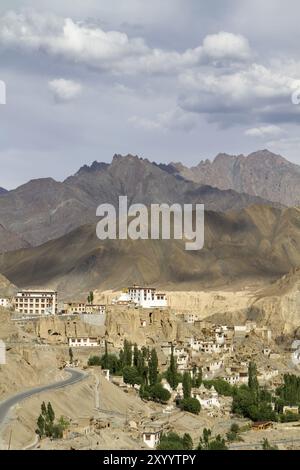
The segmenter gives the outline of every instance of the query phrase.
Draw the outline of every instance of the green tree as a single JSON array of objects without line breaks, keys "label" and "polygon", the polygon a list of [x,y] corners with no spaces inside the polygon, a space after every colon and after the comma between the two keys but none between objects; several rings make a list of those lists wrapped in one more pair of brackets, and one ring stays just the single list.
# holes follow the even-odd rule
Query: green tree
[{"label": "green tree", "polygon": [[132,366],[132,344],[126,339],[124,340],[123,355],[123,366]]},{"label": "green tree", "polygon": [[178,384],[178,379],[177,368],[175,359],[174,354],[174,348],[172,343],[171,350],[170,364],[167,370],[166,377],[169,383],[173,390],[175,390]]},{"label": "green tree", "polygon": [[184,399],[187,399],[191,397],[191,392],[192,384],[191,377],[189,373],[190,372],[184,372],[183,377],[182,383],[183,387],[183,391]]},{"label": "green tree", "polygon": [[138,347],[136,343],[134,345],[133,360],[133,364],[136,368],[138,365],[139,352]]},{"label": "green tree", "polygon": [[142,351],[138,351],[137,360],[137,365],[136,365],[138,372],[139,376],[142,378],[142,382],[143,384],[147,384],[148,382],[148,369],[145,363],[145,360]]},{"label": "green tree", "polygon": [[38,434],[41,439],[45,434],[45,419],[43,415],[41,414],[40,414],[37,420],[37,427],[36,434]]},{"label": "green tree", "polygon": [[185,433],[183,436],[182,440],[183,444],[185,450],[193,450],[193,441],[190,435],[191,434]]},{"label": "green tree", "polygon": [[41,410],[42,414],[46,419],[47,415],[47,408],[45,402],[43,401],[41,405]]},{"label": "green tree", "polygon": [[71,364],[73,364],[73,351],[71,347],[69,349],[69,359]]},{"label": "green tree", "polygon": [[253,393],[257,394],[259,390],[259,386],[257,376],[257,368],[255,363],[253,362],[249,362],[248,371],[248,385],[250,389]]},{"label": "green tree", "polygon": [[47,416],[49,423],[53,424],[55,419],[55,414],[52,406],[50,402],[48,402],[47,409]]},{"label": "green tree", "polygon": [[181,400],[179,403],[179,407],[184,411],[186,411],[195,414],[199,414],[201,409],[201,406],[199,401],[195,398],[188,398]]},{"label": "green tree", "polygon": [[136,367],[132,366],[125,366],[123,370],[123,378],[124,382],[133,386],[136,384],[140,384],[141,383],[141,379],[138,374]]},{"label": "green tree", "polygon": [[154,385],[157,383],[158,379],[158,359],[157,354],[155,349],[153,348],[151,351],[148,365],[149,371],[149,381],[150,385]]},{"label": "green tree", "polygon": [[103,355],[100,360],[100,364],[103,369],[109,369],[110,373],[113,375],[122,375],[122,371],[123,367],[120,362],[118,358],[115,354],[108,353],[107,355]]},{"label": "green tree", "polygon": [[91,304],[92,306],[94,299],[94,295],[93,291],[90,291],[90,292],[87,298],[88,304]]}]

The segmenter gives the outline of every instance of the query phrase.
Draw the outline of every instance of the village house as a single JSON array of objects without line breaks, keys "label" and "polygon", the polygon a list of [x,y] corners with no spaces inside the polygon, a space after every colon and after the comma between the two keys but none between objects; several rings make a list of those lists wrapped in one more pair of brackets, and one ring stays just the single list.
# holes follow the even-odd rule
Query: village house
[{"label": "village house", "polygon": [[100,344],[100,342],[98,338],[96,337],[69,337],[68,339],[68,343],[69,347],[98,347]]},{"label": "village house", "polygon": [[184,315],[184,322],[191,324],[195,324],[194,323],[198,318],[198,316],[194,313],[187,313],[185,314]]},{"label": "village house", "polygon": [[13,299],[13,305],[16,312],[26,315],[53,315],[57,314],[57,292],[53,290],[43,289],[38,290],[25,290],[19,291]]},{"label": "village house", "polygon": [[88,314],[97,314],[104,315],[106,312],[106,306],[102,304],[86,304],[85,309],[85,313]]},{"label": "village house", "polygon": [[83,302],[71,302],[64,304],[64,312],[68,313],[69,314],[105,314],[106,310],[106,306],[105,305],[97,304],[87,304]]},{"label": "village house", "polygon": [[229,375],[226,375],[222,377],[220,377],[231,385],[233,386],[239,383],[239,378],[240,380],[239,374],[233,374]]},{"label": "village house", "polygon": [[187,352],[183,352],[185,353],[176,356],[177,360],[176,358],[177,367],[178,371],[183,371],[187,368],[189,360],[189,355]]},{"label": "village house", "polygon": [[160,346],[161,347],[161,351],[168,357],[171,355],[172,347],[172,342],[169,342],[165,341],[167,342],[162,342]]},{"label": "village house", "polygon": [[144,428],[142,434],[143,442],[150,448],[154,450],[159,443],[162,432],[162,427],[159,425],[155,426],[153,423],[152,425],[146,426]]},{"label": "village house", "polygon": [[144,308],[162,308],[167,307],[167,299],[165,293],[160,293],[156,292],[156,288],[146,287],[142,287],[134,285],[134,286],[128,288],[128,293],[131,300],[137,306]]},{"label": "village house", "polygon": [[222,345],[219,344],[213,341],[202,341],[200,345],[200,351],[208,354],[219,353],[223,352],[223,350]]},{"label": "village house", "polygon": [[7,309],[12,307],[12,302],[10,298],[2,297],[4,298],[0,298],[0,307],[7,308]]}]

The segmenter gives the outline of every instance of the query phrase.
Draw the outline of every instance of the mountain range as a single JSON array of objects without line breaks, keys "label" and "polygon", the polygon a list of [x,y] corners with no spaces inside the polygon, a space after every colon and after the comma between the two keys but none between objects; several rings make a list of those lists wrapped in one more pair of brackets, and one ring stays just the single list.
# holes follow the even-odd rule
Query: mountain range
[{"label": "mountain range", "polygon": [[[84,166],[74,175],[62,182],[58,182],[51,178],[47,178],[32,180],[12,191],[7,192],[0,197],[0,224],[30,245],[35,246],[64,235],[83,224],[96,223],[96,208],[103,203],[110,203],[116,206],[120,195],[128,195],[128,204],[141,203],[148,205],[152,203],[204,203],[206,209],[223,212],[232,209],[240,209],[252,204],[268,204],[269,202],[259,197],[237,192],[231,189],[226,190],[189,181],[178,175],[172,174],[147,160],[134,156],[128,155],[124,157],[116,154],[110,164],[94,162],[91,166]],[[10,250],[19,249],[19,240],[17,246],[12,238]],[[1,248],[3,252],[3,243]]]},{"label": "mountain range", "polygon": [[[61,183],[49,178],[32,180],[14,190],[2,193],[0,198],[0,272],[11,282],[19,287],[40,286],[52,286],[70,297],[75,293],[82,293],[89,289],[116,289],[133,282],[158,285],[166,288],[195,289],[238,283],[244,284],[248,280],[274,280],[300,264],[300,210],[295,207],[300,189],[300,168],[281,157],[265,150],[246,156],[218,155],[213,162],[202,162],[194,168],[188,168],[179,163],[159,164],[131,155],[123,156],[115,155],[111,163],[94,162],[91,166],[85,165]],[[128,195],[128,203],[205,203],[205,244],[203,250],[190,252],[184,250],[184,241],[174,240],[113,240],[99,241],[95,234],[96,207],[102,203],[118,204],[118,195]]]},{"label": "mountain range", "polygon": [[242,192],[263,198],[273,202],[278,202],[286,206],[296,206],[300,205],[300,166],[292,163],[281,156],[270,152],[266,149],[249,154],[248,156],[238,155],[219,154],[213,161],[208,160],[202,161],[196,166],[189,168],[180,163],[172,163],[167,166],[167,170],[174,175],[178,175],[195,183],[209,185],[224,190],[231,189],[238,192]]}]

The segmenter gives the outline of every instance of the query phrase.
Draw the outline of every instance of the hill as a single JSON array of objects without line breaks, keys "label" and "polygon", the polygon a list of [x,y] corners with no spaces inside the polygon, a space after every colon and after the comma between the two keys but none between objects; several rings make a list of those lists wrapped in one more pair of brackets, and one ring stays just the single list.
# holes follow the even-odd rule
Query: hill
[{"label": "hill", "polygon": [[157,285],[170,289],[189,290],[228,285],[237,282],[243,283],[247,280],[267,280],[279,278],[293,267],[300,265],[300,210],[292,208],[281,209],[264,206],[251,206],[240,211],[232,211],[226,214],[208,211],[205,216],[205,245],[202,250],[193,252],[185,251],[183,240],[111,240],[101,241],[96,238],[95,225],[84,225],[64,236],[46,243],[38,247],[19,250],[2,254],[0,258],[0,271],[11,281],[20,287],[39,286],[56,287],[66,296],[82,293],[86,293],[87,289],[118,289],[133,282]]}]

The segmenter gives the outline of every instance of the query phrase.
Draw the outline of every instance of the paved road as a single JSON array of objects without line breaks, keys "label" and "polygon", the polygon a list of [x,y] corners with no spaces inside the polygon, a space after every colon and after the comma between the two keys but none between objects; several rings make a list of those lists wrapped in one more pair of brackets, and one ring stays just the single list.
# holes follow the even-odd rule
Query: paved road
[{"label": "paved road", "polygon": [[3,423],[11,407],[15,405],[25,399],[33,395],[37,394],[41,392],[59,389],[76,383],[84,379],[88,375],[80,371],[73,369],[69,369],[65,369],[70,375],[70,377],[61,381],[57,382],[47,385],[30,389],[19,393],[1,402],[0,403],[0,425]]}]

